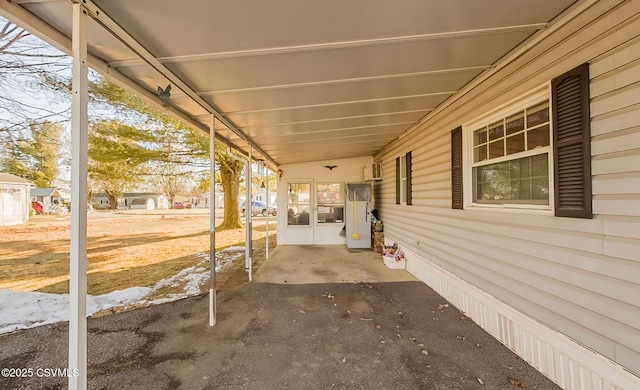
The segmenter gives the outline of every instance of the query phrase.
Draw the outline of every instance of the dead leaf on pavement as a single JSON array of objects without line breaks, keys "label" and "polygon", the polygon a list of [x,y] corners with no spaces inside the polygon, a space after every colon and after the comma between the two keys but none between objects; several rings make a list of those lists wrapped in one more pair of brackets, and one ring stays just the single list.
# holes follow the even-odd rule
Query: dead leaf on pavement
[{"label": "dead leaf on pavement", "polygon": [[522,388],[524,388],[525,387],[522,381],[521,380],[516,378],[510,377],[509,380],[509,382],[515,386]]}]

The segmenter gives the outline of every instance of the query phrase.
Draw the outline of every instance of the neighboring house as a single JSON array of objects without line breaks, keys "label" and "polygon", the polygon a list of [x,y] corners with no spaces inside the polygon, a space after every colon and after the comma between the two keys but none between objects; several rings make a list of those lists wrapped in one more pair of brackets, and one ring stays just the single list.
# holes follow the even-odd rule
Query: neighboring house
[{"label": "neighboring house", "polygon": [[[209,208],[210,193],[206,192],[199,195],[193,196],[189,198],[191,204],[193,208]],[[215,206],[218,210],[224,208],[224,194],[222,193],[216,192],[215,199]]]},{"label": "neighboring house", "polygon": [[30,201],[29,190],[34,185],[30,181],[8,173],[0,173],[0,224],[5,226],[25,223],[29,218],[31,206]]},{"label": "neighboring house", "polygon": [[274,205],[277,201],[277,194],[275,191],[271,192],[271,190],[268,195],[269,200],[270,201],[266,202],[267,196],[266,191],[262,191],[251,195],[252,196],[252,200],[255,201],[259,201],[265,203],[269,205]]},{"label": "neighboring house", "polygon": [[62,201],[61,195],[56,187],[46,187],[44,188],[32,188],[30,192],[31,201],[39,202],[42,204],[44,213],[49,213],[53,211],[61,205]]},{"label": "neighboring house", "polygon": [[63,203],[70,204],[71,200],[71,190],[66,188],[58,188],[58,192]]},{"label": "neighboring house", "polygon": [[[117,199],[117,209],[144,209],[148,210],[163,209],[169,209],[169,203],[168,199],[164,194],[156,193],[123,193],[122,197]],[[98,193],[90,200],[96,209],[109,209],[110,207],[109,199],[105,193]]]},{"label": "neighboring house", "polygon": [[91,203],[94,207],[96,209],[108,209],[110,208],[110,204],[108,196],[104,193],[98,193],[91,197]]}]

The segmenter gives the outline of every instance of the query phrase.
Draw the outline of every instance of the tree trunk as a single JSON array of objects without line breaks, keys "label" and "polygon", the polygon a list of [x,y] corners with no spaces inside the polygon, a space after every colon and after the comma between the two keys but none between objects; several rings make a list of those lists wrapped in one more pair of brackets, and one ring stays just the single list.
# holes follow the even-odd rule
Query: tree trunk
[{"label": "tree trunk", "polygon": [[240,180],[240,176],[242,169],[242,164],[234,163],[236,164],[231,164],[226,168],[220,168],[220,176],[224,194],[224,219],[221,225],[216,228],[220,230],[240,228],[244,226],[241,224],[238,201],[238,197]]},{"label": "tree trunk", "polygon": [[117,197],[114,195],[106,193],[109,200],[110,208],[110,209],[114,210],[117,209]]}]

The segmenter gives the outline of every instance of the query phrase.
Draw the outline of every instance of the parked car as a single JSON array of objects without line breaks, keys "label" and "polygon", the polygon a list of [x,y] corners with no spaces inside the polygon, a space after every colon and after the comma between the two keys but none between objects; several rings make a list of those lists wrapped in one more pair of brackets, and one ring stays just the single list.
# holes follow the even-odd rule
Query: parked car
[{"label": "parked car", "polygon": [[175,209],[183,209],[184,207],[183,203],[181,202],[176,202],[175,201],[173,209],[174,208]]},{"label": "parked car", "polygon": [[[251,215],[258,215],[267,216],[267,209],[269,214],[275,216],[277,212],[275,206],[269,206],[268,209],[264,202],[256,201],[251,201]],[[246,203],[243,201],[240,205],[240,212],[242,216],[245,216]]]}]

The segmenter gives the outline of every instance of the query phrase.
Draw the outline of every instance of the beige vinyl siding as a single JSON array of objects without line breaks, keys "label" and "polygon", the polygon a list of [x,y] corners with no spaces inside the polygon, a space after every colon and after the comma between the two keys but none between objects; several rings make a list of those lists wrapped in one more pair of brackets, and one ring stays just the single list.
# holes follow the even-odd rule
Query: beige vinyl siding
[{"label": "beige vinyl siding", "polygon": [[[383,180],[376,183],[377,205],[385,227],[385,235],[422,258],[492,295],[498,300],[539,321],[640,375],[640,1],[601,1],[594,3],[570,21],[550,32],[548,37],[527,50],[446,107],[430,114],[416,130],[385,149],[373,159],[383,164]],[[451,210],[450,131],[541,85],[584,62],[590,62],[591,91],[593,219],[563,218],[541,213],[523,211]],[[395,177],[394,158],[412,150],[413,162],[413,206],[395,205]],[[465,194],[472,190],[465,182]]]},{"label": "beige vinyl siding", "polygon": [[[605,56],[592,63],[592,118],[594,130],[592,135],[594,212],[599,214],[640,217],[640,132],[640,124],[636,117],[640,109],[640,55],[640,42],[632,41],[613,55]],[[606,253],[612,256],[620,256],[640,262],[640,248],[634,248],[633,240],[613,237],[605,238]]]}]

